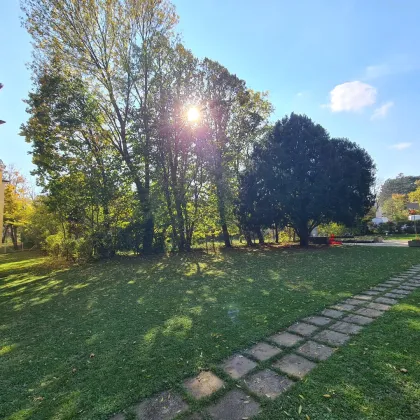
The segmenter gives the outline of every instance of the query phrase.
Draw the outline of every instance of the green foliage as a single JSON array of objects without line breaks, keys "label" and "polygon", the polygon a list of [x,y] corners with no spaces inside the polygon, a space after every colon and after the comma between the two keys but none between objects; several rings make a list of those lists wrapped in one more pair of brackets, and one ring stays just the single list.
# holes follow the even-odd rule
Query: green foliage
[{"label": "green foliage", "polygon": [[386,199],[383,203],[382,208],[383,214],[387,217],[392,221],[398,222],[407,221],[408,219],[407,200],[407,196],[403,194],[392,194],[391,198]]},{"label": "green foliage", "polygon": [[339,236],[343,236],[347,233],[349,233],[349,228],[341,224],[340,224],[332,222],[327,224],[322,224],[318,226],[318,232],[319,236],[328,236],[332,235]]},{"label": "green foliage", "polygon": [[391,178],[386,180],[383,185],[380,192],[378,199],[379,202],[382,206],[387,200],[391,199],[393,194],[398,194],[405,195],[415,190],[416,188],[416,181],[420,180],[420,176],[406,176],[401,173],[395,178]]}]

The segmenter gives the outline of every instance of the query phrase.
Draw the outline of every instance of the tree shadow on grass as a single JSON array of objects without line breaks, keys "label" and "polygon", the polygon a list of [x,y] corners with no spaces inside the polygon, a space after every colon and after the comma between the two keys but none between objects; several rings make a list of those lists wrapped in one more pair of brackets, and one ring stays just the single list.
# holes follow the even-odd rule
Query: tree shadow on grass
[{"label": "tree shadow on grass", "polygon": [[[0,359],[4,374],[1,385],[6,391],[0,398],[1,416],[6,417],[15,414],[17,418],[102,418],[160,390],[170,387],[200,369],[216,364],[232,353],[290,324],[299,318],[313,313],[351,292],[358,292],[370,284],[378,283],[388,276],[392,265],[380,263],[378,250],[333,250],[323,251],[267,250],[242,249],[213,254],[196,253],[147,259],[124,258],[48,273],[51,268],[25,263],[26,274],[19,265],[3,271],[4,276],[0,280],[0,295],[2,346],[10,348]],[[405,265],[411,264],[411,254],[399,252],[400,259],[393,269],[398,271]]]}]

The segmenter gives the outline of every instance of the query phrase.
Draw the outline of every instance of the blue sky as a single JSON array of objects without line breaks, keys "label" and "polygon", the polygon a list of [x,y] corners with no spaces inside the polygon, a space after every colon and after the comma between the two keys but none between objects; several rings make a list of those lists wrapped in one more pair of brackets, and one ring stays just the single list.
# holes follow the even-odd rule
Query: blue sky
[{"label": "blue sky", "polygon": [[[380,178],[394,177],[400,172],[419,176],[420,138],[420,51],[418,47],[420,36],[420,3],[416,0],[299,0],[295,1],[271,0],[199,0],[175,0],[180,20],[179,26],[185,45],[200,57],[208,57],[218,61],[247,82],[252,89],[268,91],[275,108],[275,120],[292,111],[306,114],[326,128],[334,137],[347,137],[363,146],[376,161]],[[7,0],[0,15],[0,80],[5,86],[0,93],[0,118],[8,122],[0,127],[0,158],[7,163],[15,163],[26,175],[31,169],[29,147],[18,134],[20,124],[26,120],[24,99],[31,86],[30,75],[24,64],[30,60],[30,38],[20,26],[18,0]]]}]

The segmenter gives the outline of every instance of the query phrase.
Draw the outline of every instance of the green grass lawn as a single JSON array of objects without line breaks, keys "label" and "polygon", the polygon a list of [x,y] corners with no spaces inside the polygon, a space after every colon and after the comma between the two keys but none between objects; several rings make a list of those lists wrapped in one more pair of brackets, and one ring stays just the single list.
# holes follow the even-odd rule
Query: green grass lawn
[{"label": "green grass lawn", "polygon": [[[411,240],[416,239],[416,235],[414,234],[391,234],[386,236],[384,235],[382,236],[384,240],[404,240],[408,241]],[[420,226],[419,228],[419,234],[420,232]],[[418,238],[420,238],[420,235],[418,235]]]},{"label": "green grass lawn", "polygon": [[[376,284],[420,261],[419,249],[362,247],[357,246],[314,250],[284,249],[242,249],[211,255],[199,253],[150,259],[126,258],[78,267],[64,268],[32,252],[0,255],[0,418],[15,419],[101,419],[161,390],[172,387],[201,368],[214,366],[231,354],[307,315],[313,314],[330,304]],[[296,387],[308,386],[308,393],[303,394],[304,400],[293,390],[287,400],[291,404],[279,403],[282,411],[293,412],[297,400],[311,401],[314,418],[348,418],[324,410],[325,402],[322,398],[317,407],[319,390],[316,383],[305,382]],[[419,359],[419,350],[395,339],[392,346],[377,350],[372,356],[376,361],[369,369],[377,363],[387,364],[387,349],[391,349],[392,354],[406,351]],[[413,305],[386,315],[376,323],[391,322],[386,328],[398,335],[403,329],[399,327],[406,322],[404,311],[410,316]],[[336,356],[324,365],[331,367],[325,373],[322,367],[307,378],[317,377],[337,388]],[[364,389],[360,386],[351,405],[360,415],[352,418],[363,418],[363,397],[357,397]],[[361,346],[345,347],[339,354],[360,359]],[[357,340],[369,340],[377,346],[383,347],[371,334],[362,335]],[[351,380],[357,374],[363,378],[365,373],[345,368]],[[266,418],[276,418],[276,411],[267,411]],[[374,398],[376,381],[367,398]],[[340,404],[338,398],[333,397],[327,404]],[[414,368],[403,378],[409,378],[417,372]],[[370,352],[366,351],[366,363],[370,362]],[[381,416],[390,419],[410,417]],[[413,321],[410,334],[418,325]],[[363,344],[367,349],[374,344]]]},{"label": "green grass lawn", "polygon": [[[359,335],[353,338],[348,345],[341,348],[327,361],[319,365],[304,381],[297,384],[285,398],[281,398],[267,406],[265,412],[256,420],[276,420],[280,418],[301,419],[308,415],[310,419],[340,420],[371,419],[420,419],[420,290],[418,290],[368,327]],[[299,406],[301,411],[299,416]]]}]

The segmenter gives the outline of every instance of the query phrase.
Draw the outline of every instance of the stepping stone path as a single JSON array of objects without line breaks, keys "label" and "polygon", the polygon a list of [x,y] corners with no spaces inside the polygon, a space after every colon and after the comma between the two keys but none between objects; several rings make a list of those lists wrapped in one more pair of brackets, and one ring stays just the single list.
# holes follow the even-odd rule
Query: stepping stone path
[{"label": "stepping stone path", "polygon": [[334,349],[322,344],[312,341],[308,341],[296,350],[297,352],[312,359],[319,361],[323,361],[330,357],[334,353]]},{"label": "stepping stone path", "polygon": [[189,394],[196,399],[200,399],[209,396],[219,389],[224,385],[223,381],[211,372],[207,371],[202,371],[198,376],[189,379],[184,382],[184,386]]},{"label": "stepping stone path", "polygon": [[265,397],[273,399],[292,386],[294,382],[288,378],[280,375],[269,369],[265,369],[256,373],[252,375],[243,382],[249,390],[261,397]]},{"label": "stepping stone path", "polygon": [[223,369],[231,378],[236,379],[240,378],[256,367],[257,363],[241,355],[236,355],[225,362]]},{"label": "stepping stone path", "polygon": [[219,420],[239,420],[248,419],[257,415],[260,411],[260,407],[259,403],[252,399],[242,391],[234,390],[227,394],[215,404],[208,408],[207,412],[212,419]]},{"label": "stepping stone path", "polygon": [[361,326],[346,322],[341,321],[336,323],[331,326],[330,327],[331,330],[339,332],[346,334],[356,334],[360,332],[363,328]]},{"label": "stepping stone path", "polygon": [[315,367],[316,367],[316,363],[309,360],[301,356],[292,353],[284,357],[272,365],[274,368],[279,370],[291,376],[301,379]]},{"label": "stepping stone path", "polygon": [[304,338],[288,332],[283,332],[269,337],[269,339],[277,344],[282,347],[292,347],[303,340]]},{"label": "stepping stone path", "polygon": [[302,322],[300,322],[295,324],[288,328],[289,331],[296,332],[296,333],[306,337],[310,336],[314,332],[319,329],[318,328],[312,325]]},{"label": "stepping stone path", "polygon": [[260,361],[263,361],[267,360],[280,353],[282,350],[277,347],[262,342],[257,344],[247,351],[245,352]]},{"label": "stepping stone path", "polygon": [[[346,344],[354,335],[359,333],[369,324],[382,315],[394,305],[420,287],[420,264],[400,275],[325,309],[321,313],[306,317],[282,331],[269,337],[238,354],[233,355],[222,363],[217,375],[210,371],[202,371],[196,376],[185,380],[177,392],[170,390],[162,392],[131,407],[127,411],[138,420],[173,420],[180,416],[187,420],[201,420],[210,418],[216,420],[236,420],[251,419],[262,411],[260,403],[268,400],[278,398],[298,381],[303,379],[318,365],[333,355],[337,348]],[[193,400],[199,400],[202,407],[201,412],[192,412],[188,402]],[[114,415],[110,420],[127,420],[126,411]],[[207,400],[217,392],[221,395],[217,399]],[[231,383],[236,383],[237,390]]]}]

